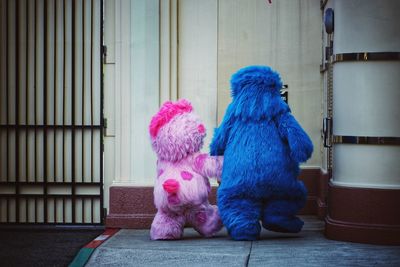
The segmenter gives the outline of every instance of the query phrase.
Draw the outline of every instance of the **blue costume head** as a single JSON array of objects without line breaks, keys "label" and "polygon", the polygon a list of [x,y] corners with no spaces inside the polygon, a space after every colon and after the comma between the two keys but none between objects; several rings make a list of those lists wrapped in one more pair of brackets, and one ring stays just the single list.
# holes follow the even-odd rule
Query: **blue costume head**
[{"label": "blue costume head", "polygon": [[250,92],[253,91],[259,93],[265,93],[278,96],[282,86],[282,82],[279,74],[271,68],[267,66],[249,66],[241,69],[231,76],[231,82],[232,97],[239,96],[240,92],[246,90]]},{"label": "blue costume head", "polygon": [[259,120],[263,118],[270,118],[283,111],[288,111],[289,109],[286,103],[283,102],[280,96],[280,90],[282,87],[282,82],[278,73],[268,66],[250,66],[241,69],[232,76],[231,81],[231,94],[233,99],[232,103],[235,117],[239,117],[244,120],[250,119],[253,120]]}]

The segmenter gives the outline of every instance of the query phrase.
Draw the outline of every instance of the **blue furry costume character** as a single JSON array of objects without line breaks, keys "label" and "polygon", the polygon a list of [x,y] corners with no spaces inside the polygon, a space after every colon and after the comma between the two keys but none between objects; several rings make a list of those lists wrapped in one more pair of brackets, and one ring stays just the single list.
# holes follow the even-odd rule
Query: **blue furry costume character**
[{"label": "blue furry costume character", "polygon": [[210,148],[212,155],[224,155],[224,161],[221,184],[218,190],[218,204],[222,220],[232,238],[236,240],[254,240],[258,238],[261,230],[259,219],[264,228],[272,231],[298,233],[304,224],[296,215],[306,202],[307,192],[303,183],[297,179],[299,172],[299,163],[304,162],[311,156],[313,148],[311,140],[292,115],[288,106],[280,97],[280,91],[282,83],[278,73],[266,66],[249,66],[240,70],[231,77],[231,91],[233,99],[227,110],[220,127],[216,129]]}]

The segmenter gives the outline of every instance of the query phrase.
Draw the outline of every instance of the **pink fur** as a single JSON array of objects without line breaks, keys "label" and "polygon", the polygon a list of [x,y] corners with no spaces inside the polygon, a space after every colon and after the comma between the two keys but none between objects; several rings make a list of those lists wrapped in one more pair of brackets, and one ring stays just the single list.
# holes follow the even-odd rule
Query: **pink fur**
[{"label": "pink fur", "polygon": [[215,156],[210,156],[206,154],[200,154],[198,155],[197,155],[194,161],[194,167],[198,173],[199,173],[204,176],[209,177],[216,177],[219,182],[222,174],[222,159],[215,160]]},{"label": "pink fur", "polygon": [[205,133],[206,131],[205,126],[203,124],[199,124],[201,125],[198,125],[198,131],[201,133]]},{"label": "pink fur", "polygon": [[165,160],[175,162],[180,160],[200,150],[203,144],[203,139],[207,133],[200,133],[197,128],[197,127],[200,122],[199,118],[194,114],[190,112],[181,114],[172,118],[169,123],[166,124],[158,130],[157,136],[152,139],[152,145],[155,152],[157,153],[159,160]]},{"label": "pink fur", "polygon": [[176,103],[170,102],[172,101],[167,101],[161,108],[159,112],[152,118],[149,128],[150,134],[152,138],[155,138],[160,128],[169,122],[174,116],[187,112],[191,112],[192,110],[192,106],[190,102],[185,99],[182,99]]},{"label": "pink fur", "polygon": [[154,188],[154,203],[158,210],[151,227],[150,235],[152,240],[165,239],[177,239],[181,238],[185,224],[191,224],[202,236],[211,236],[221,229],[222,225],[217,207],[209,204],[208,199],[210,188],[209,177],[221,177],[223,157],[213,157],[199,152],[203,144],[203,140],[206,134],[204,126],[199,119],[192,111],[191,103],[186,100],[181,100],[174,103],[169,101],[164,104],[153,118],[149,127],[151,136],[152,146],[158,157],[157,166],[157,171],[159,175]]},{"label": "pink fur", "polygon": [[191,180],[193,178],[193,174],[190,174],[192,173],[186,171],[182,171],[181,173],[181,177],[185,180]]},{"label": "pink fur", "polygon": [[200,170],[203,169],[204,163],[205,165],[205,160],[206,160],[208,155],[206,154],[201,154],[199,155],[195,158],[195,160],[194,165],[196,169]]}]

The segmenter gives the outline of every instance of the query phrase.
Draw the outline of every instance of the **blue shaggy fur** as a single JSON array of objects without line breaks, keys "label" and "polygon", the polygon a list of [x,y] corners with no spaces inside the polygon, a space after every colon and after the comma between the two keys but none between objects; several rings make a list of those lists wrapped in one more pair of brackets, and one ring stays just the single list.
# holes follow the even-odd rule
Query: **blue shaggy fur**
[{"label": "blue shaggy fur", "polygon": [[228,107],[224,118],[220,126],[215,131],[210,150],[212,155],[224,155],[224,162],[221,185],[218,190],[218,205],[222,220],[232,238],[236,240],[254,240],[258,238],[261,229],[259,220],[264,228],[274,231],[295,233],[301,230],[303,223],[296,215],[305,204],[307,192],[303,183],[297,179],[299,172],[299,163],[304,162],[311,156],[313,149],[311,140],[292,115],[288,106],[280,97],[280,90],[282,84],[279,74],[269,67],[263,66],[251,66],[241,69],[231,77],[231,83],[232,101]]}]

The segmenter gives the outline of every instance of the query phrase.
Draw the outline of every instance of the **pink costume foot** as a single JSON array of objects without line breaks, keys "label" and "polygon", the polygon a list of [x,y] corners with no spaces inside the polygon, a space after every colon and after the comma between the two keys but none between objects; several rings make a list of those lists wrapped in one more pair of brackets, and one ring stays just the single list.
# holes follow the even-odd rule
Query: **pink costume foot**
[{"label": "pink costume foot", "polygon": [[150,235],[152,240],[168,240],[179,239],[182,237],[185,220],[184,216],[178,216],[170,214],[164,213],[162,211],[158,211],[155,217],[151,226]]},{"label": "pink costume foot", "polygon": [[197,231],[202,235],[206,237],[211,237],[220,230],[223,226],[222,222],[219,215],[217,206],[208,204],[201,205],[201,208],[193,210],[189,215],[189,220],[196,231]]}]

